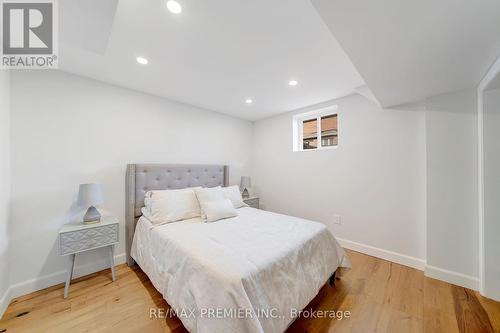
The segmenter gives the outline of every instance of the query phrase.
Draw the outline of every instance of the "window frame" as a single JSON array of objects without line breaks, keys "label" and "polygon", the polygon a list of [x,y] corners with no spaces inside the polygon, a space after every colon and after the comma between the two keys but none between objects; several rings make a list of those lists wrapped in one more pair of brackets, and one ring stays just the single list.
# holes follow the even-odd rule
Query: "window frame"
[{"label": "window frame", "polygon": [[[338,123],[339,121],[338,106],[336,105],[331,106],[299,114],[293,116],[293,152],[302,151],[316,151],[323,150],[336,149],[340,143],[340,139],[338,135]],[[337,145],[327,146],[322,146],[321,125],[321,117],[332,116],[333,115],[337,117]],[[311,149],[303,149],[303,122],[316,119],[317,133],[317,141],[318,147]]]}]

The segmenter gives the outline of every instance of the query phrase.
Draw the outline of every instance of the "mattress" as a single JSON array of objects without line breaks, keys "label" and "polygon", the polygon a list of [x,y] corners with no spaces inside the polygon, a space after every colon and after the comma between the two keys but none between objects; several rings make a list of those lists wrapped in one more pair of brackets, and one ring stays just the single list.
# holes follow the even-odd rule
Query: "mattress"
[{"label": "mattress", "polygon": [[338,267],[351,267],[348,258],[330,231],[322,224],[298,218],[245,207],[238,209],[238,216],[212,223],[204,223],[198,218],[158,226],[154,226],[142,216],[138,222],[133,241],[131,255],[150,279],[152,283],[174,310],[189,332],[283,332],[289,326],[298,310],[302,310],[317,294],[321,288]]}]

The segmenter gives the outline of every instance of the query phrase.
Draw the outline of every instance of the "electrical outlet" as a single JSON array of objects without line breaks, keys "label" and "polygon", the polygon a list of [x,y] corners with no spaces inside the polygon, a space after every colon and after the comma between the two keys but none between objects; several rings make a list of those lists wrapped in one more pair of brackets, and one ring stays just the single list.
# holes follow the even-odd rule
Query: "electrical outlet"
[{"label": "electrical outlet", "polygon": [[336,214],[333,216],[334,220],[333,219],[334,224],[341,225],[341,216]]}]

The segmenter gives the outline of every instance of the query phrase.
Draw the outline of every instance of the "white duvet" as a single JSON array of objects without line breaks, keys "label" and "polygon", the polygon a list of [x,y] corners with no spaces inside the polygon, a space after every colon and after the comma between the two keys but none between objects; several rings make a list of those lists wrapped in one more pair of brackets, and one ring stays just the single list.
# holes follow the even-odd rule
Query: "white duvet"
[{"label": "white duvet", "polygon": [[317,294],[319,290],[338,267],[350,267],[348,259],[336,240],[323,224],[302,219],[251,208],[239,208],[237,217],[210,223],[203,223],[198,218],[154,227],[144,217],[139,220],[134,237],[131,255],[149,277],[155,287],[175,310],[186,328],[191,332],[283,332],[293,320],[293,315],[304,308]]}]

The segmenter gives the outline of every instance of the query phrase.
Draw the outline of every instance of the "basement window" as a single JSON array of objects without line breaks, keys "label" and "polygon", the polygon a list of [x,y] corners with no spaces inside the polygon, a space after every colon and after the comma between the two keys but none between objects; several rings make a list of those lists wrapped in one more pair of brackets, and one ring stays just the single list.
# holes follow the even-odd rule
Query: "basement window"
[{"label": "basement window", "polygon": [[300,114],[293,117],[293,151],[305,151],[326,149],[338,146],[338,121],[337,106],[333,106],[326,108]]}]

